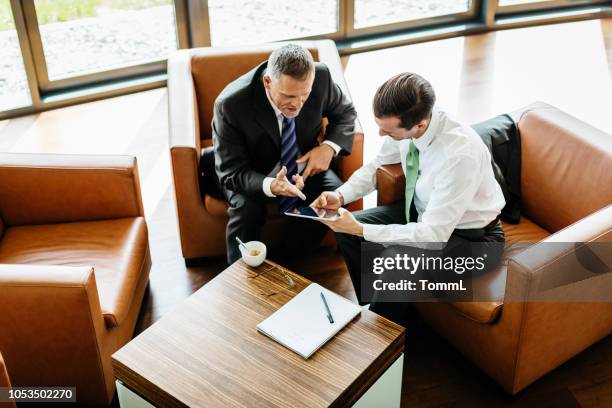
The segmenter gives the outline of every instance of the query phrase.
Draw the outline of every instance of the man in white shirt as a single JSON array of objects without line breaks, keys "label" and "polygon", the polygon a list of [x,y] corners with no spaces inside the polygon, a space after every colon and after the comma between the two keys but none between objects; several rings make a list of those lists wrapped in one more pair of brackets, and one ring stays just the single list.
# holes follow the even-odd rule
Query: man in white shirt
[{"label": "man in white shirt", "polygon": [[[429,243],[437,243],[442,247],[453,240],[504,242],[504,235],[498,217],[505,204],[504,196],[492,170],[490,153],[474,129],[452,119],[442,110],[435,107],[435,93],[428,81],[415,73],[404,73],[387,80],[377,91],[372,104],[380,136],[385,138],[383,145],[375,159],[355,172],[348,181],[334,191],[323,192],[311,205],[316,208],[339,209],[339,220],[325,223],[335,231],[339,247],[344,256],[358,297],[361,303],[361,284],[360,245],[364,240],[381,244],[420,247]],[[400,162],[406,178],[405,200],[394,204],[352,213],[341,207],[368,194],[376,189],[376,170],[381,166]]]}]

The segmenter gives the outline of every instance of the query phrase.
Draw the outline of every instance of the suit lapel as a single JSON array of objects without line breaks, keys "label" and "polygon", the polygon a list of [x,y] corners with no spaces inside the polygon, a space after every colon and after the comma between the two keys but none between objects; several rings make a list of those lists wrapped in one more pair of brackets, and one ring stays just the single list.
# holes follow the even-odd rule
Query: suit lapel
[{"label": "suit lapel", "polygon": [[264,129],[278,148],[280,149],[280,135],[278,123],[273,109],[266,95],[261,73],[263,72],[264,63],[258,70],[259,71],[255,76],[253,86],[254,86],[253,103],[254,105],[255,119]]}]

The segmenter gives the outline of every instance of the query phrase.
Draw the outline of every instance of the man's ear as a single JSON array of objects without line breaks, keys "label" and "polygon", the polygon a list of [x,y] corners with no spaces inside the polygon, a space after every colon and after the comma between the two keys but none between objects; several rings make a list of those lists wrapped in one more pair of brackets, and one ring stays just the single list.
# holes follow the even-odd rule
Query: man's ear
[{"label": "man's ear", "polygon": [[263,77],[263,81],[264,87],[268,88],[270,85],[272,81],[270,76],[266,74]]},{"label": "man's ear", "polygon": [[420,129],[426,128],[428,124],[427,120],[424,119],[418,123],[417,126]]}]

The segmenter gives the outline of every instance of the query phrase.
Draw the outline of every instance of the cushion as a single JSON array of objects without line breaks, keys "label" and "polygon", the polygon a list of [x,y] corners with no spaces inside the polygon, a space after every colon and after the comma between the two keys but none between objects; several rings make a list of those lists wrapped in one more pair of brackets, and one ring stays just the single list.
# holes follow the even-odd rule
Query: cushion
[{"label": "cushion", "polygon": [[513,224],[502,222],[503,227],[506,239],[506,248],[512,245],[522,243],[536,243],[551,235],[551,233],[525,217],[521,217],[519,224]]},{"label": "cushion", "polygon": [[[198,115],[201,128],[201,136],[210,138],[212,134],[213,109],[216,98],[227,85],[268,59],[272,51],[280,45],[276,44],[266,44],[259,46],[229,47],[222,47],[215,49],[197,49],[193,51],[191,66],[194,86],[197,98]],[[318,48],[308,47],[314,60],[319,61]]]},{"label": "cushion", "polygon": [[148,279],[148,274],[141,276],[142,268],[147,259],[148,249],[147,228],[143,217],[110,220],[14,227],[6,228],[4,239],[0,243],[0,263],[81,266],[93,266],[97,285],[101,308],[104,316],[105,323],[108,328],[119,326],[127,316],[139,283],[143,279]]},{"label": "cushion", "polygon": [[522,213],[551,232],[556,232],[611,204],[612,200],[612,135],[603,132],[557,109],[550,107],[527,111],[519,121],[522,150],[522,176],[521,181]]},{"label": "cushion", "polygon": [[218,198],[208,194],[205,194],[203,198],[205,207],[210,214],[215,217],[223,217],[228,218],[227,210],[229,206],[225,200]]},{"label": "cushion", "polygon": [[[502,299],[505,292],[506,279],[507,275],[507,263],[509,258],[521,252],[528,246],[533,243],[538,242],[551,234],[525,217],[521,217],[519,224],[511,224],[503,223],[506,239],[505,251],[501,263],[496,269],[474,279],[473,283],[473,287],[478,287],[478,293],[488,293],[492,298]],[[489,324],[494,323],[503,310],[503,301],[488,301],[486,302],[449,302],[457,311],[470,319],[483,324]]]}]

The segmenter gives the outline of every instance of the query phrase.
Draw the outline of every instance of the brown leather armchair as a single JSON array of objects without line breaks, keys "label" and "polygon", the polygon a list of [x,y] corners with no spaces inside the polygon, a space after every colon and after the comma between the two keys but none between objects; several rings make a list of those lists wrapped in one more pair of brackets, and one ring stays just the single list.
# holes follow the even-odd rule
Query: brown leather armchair
[{"label": "brown leather armchair", "polygon": [[13,386],[75,386],[77,402],[106,406],[112,401],[115,385],[110,355],[131,339],[146,287],[151,263],[136,161],[135,157],[26,154],[0,153],[0,328],[0,347],[10,369]]},{"label": "brown leather armchair", "polygon": [[[225,86],[266,59],[278,43],[253,47],[215,48],[202,48],[177,51],[168,62],[169,133],[175,202],[183,257],[187,259],[206,257],[225,254],[225,229],[227,222],[227,203],[201,191],[206,191],[206,186],[199,186],[199,164],[201,148],[212,145],[211,124],[215,99]],[[334,79],[346,94],[350,96],[343,74],[339,56],[333,40],[297,42],[310,50],[315,60],[326,63]],[[346,180],[356,168],[361,167],[363,158],[363,133],[357,120],[355,139],[351,155],[339,158],[338,168],[341,179]],[[271,216],[263,230],[263,240],[272,244],[280,242],[283,237],[278,233],[282,217]],[[361,209],[361,201],[352,205],[352,209]]]},{"label": "brown leather armchair", "polygon": [[[522,302],[532,283],[538,282],[545,270],[549,273],[563,269],[563,256],[573,250],[573,242],[612,242],[612,137],[549,105],[536,103],[513,113],[521,134],[522,162],[521,166],[522,216],[519,225],[504,224],[506,243],[504,262],[498,269],[484,276],[476,284],[483,285],[510,300],[495,302],[415,303],[415,307],[426,322],[508,391],[514,394],[594,343],[612,333],[612,303],[598,302]],[[380,169],[377,174],[378,200],[380,206],[402,198],[405,183],[400,165],[390,165]],[[533,257],[526,248],[542,247],[551,242],[559,243],[555,251],[540,251]],[[601,281],[588,279],[584,285],[597,285]]]},{"label": "brown leather armchair", "polygon": [[[11,385],[7,370],[1,353],[0,355],[0,389],[5,387],[10,389]],[[12,402],[0,402],[0,408],[15,408],[16,404]]]}]

